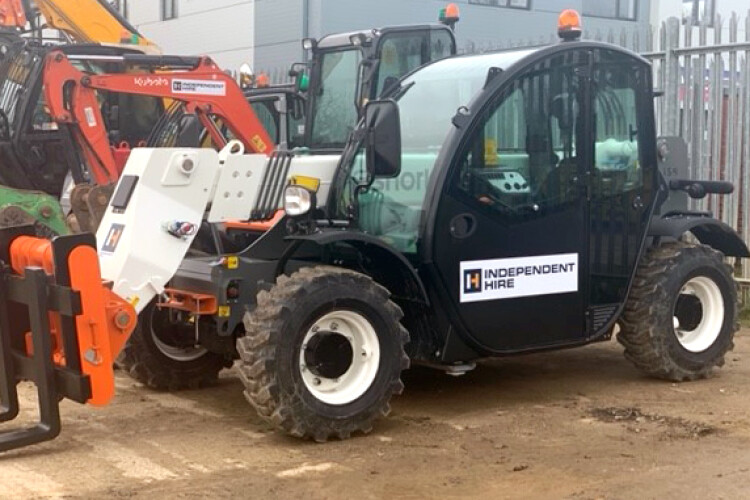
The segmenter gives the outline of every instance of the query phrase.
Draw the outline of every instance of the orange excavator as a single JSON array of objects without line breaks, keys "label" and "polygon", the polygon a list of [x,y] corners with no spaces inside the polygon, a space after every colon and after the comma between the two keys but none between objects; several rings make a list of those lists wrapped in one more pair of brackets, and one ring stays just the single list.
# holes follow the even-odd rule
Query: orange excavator
[{"label": "orange excavator", "polygon": [[133,70],[116,74],[86,74],[75,67],[64,53],[56,51],[48,54],[45,66],[45,98],[52,117],[59,124],[66,124],[74,128],[94,181],[99,184],[116,182],[125,163],[116,159],[109,142],[96,91],[103,91],[159,97],[186,103],[186,112],[195,114],[210,135],[214,144],[221,148],[226,144],[225,134],[214,121],[219,118],[232,135],[245,146],[246,150],[258,153],[271,153],[274,143],[233,78],[224,72],[209,57],[156,56],[132,54],[114,57]]},{"label": "orange excavator", "polygon": [[74,216],[72,226],[82,230],[95,230],[123,168],[130,150],[129,146],[119,148],[112,144],[102,115],[99,95],[101,91],[163,98],[184,104],[186,112],[195,115],[208,134],[214,146],[221,148],[226,144],[228,136],[242,142],[246,151],[269,154],[274,150],[274,143],[239,86],[232,77],[225,73],[208,57],[159,56],[136,54],[111,56],[112,61],[121,63],[125,69],[123,73],[103,74],[87,74],[78,69],[67,55],[59,50],[47,54],[44,71],[44,86],[45,100],[52,118],[59,126],[68,128],[84,161],[92,184],[79,184],[71,195],[71,203]]}]

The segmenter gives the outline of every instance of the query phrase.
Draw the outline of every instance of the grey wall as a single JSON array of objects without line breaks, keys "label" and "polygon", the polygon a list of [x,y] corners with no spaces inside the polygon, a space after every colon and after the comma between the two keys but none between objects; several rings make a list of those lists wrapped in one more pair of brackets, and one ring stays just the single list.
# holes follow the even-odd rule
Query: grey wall
[{"label": "grey wall", "polygon": [[[304,30],[303,9],[308,4],[308,36],[317,37],[332,33],[390,25],[435,22],[440,9],[447,4],[446,0],[256,0],[255,25],[255,68],[268,68],[287,67],[292,62],[302,60],[300,44]],[[494,47],[512,41],[548,40],[555,32],[558,14],[567,7],[582,11],[583,0],[531,0],[531,10],[525,10],[468,4],[468,0],[458,0],[462,18],[457,27],[457,36],[460,49],[473,45],[480,48]],[[609,30],[646,31],[650,25],[651,0],[638,0],[638,21],[626,21],[589,17],[584,17],[584,28],[588,33],[605,32]],[[604,2],[616,0],[597,0]]]}]

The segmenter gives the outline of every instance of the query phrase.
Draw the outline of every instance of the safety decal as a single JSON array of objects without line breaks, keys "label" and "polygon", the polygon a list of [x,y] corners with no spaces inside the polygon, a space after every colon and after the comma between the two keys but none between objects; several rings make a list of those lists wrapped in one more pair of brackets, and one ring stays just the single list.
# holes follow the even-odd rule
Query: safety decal
[{"label": "safety decal", "polygon": [[176,94],[203,95],[220,96],[226,96],[226,83],[222,81],[202,80],[176,79],[172,79],[172,91]]},{"label": "safety decal", "polygon": [[101,250],[102,253],[106,253],[113,254],[122,238],[123,233],[126,225],[114,223],[111,226],[103,243]]},{"label": "safety decal", "polygon": [[91,107],[85,107],[84,112],[87,124],[90,127],[96,127],[97,123],[93,108]]},{"label": "safety decal", "polygon": [[574,292],[578,291],[578,253],[541,256],[460,262],[460,302],[464,303],[522,297]]}]

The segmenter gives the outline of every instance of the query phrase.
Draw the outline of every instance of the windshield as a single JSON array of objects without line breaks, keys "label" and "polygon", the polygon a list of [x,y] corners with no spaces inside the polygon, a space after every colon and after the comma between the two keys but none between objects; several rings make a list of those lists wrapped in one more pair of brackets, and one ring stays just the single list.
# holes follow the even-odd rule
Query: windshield
[{"label": "windshield", "polygon": [[313,101],[313,105],[311,125],[311,148],[321,149],[340,148],[345,144],[347,136],[355,126],[358,117],[355,105],[355,97],[357,78],[357,73],[362,56],[359,48],[326,53],[321,56],[320,74],[320,85]]},{"label": "windshield", "polygon": [[[391,179],[377,179],[370,190],[359,197],[360,225],[363,230],[381,237],[404,253],[415,253],[419,223],[426,191],[437,157],[452,126],[451,120],[461,106],[466,106],[484,85],[490,67],[504,68],[534,51],[529,50],[445,59],[424,67],[403,80],[394,95],[399,105],[402,141],[402,170],[398,177]],[[343,160],[343,168],[337,181],[335,191],[337,217],[344,217],[351,203],[355,186],[367,181],[363,147],[354,144]]]}]

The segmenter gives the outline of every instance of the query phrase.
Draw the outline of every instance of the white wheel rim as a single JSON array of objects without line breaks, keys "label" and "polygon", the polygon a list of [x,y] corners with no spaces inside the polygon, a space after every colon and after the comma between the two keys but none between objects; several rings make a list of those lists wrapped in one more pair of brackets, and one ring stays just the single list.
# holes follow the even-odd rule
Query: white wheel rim
[{"label": "white wheel rim", "polygon": [[[323,316],[313,323],[303,339],[299,355],[299,366],[301,377],[308,391],[321,402],[331,405],[345,405],[357,400],[370,388],[377,374],[380,360],[380,346],[378,337],[372,324],[362,315],[353,311],[337,310]],[[316,373],[306,365],[305,351],[308,345],[316,336],[325,333],[334,333],[345,337],[352,349],[351,363],[345,373],[336,378],[327,378]]]},{"label": "white wheel rim", "polygon": [[701,318],[697,325],[683,325],[677,315],[677,302],[675,302],[675,311],[673,315],[673,325],[676,337],[681,346],[691,352],[698,353],[709,349],[719,337],[724,321],[725,310],[723,296],[717,284],[710,278],[703,276],[691,278],[682,288],[679,295],[686,295],[695,297],[699,301],[702,310]]}]

